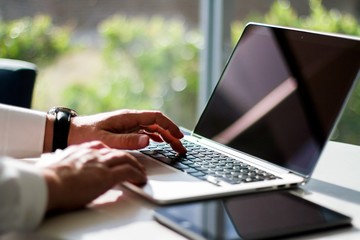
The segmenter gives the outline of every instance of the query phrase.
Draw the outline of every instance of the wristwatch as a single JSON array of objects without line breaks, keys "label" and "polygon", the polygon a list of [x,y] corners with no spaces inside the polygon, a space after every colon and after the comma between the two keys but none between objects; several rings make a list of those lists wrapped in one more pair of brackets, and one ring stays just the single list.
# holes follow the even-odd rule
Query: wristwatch
[{"label": "wristwatch", "polygon": [[55,118],[53,130],[53,138],[52,151],[54,151],[58,149],[64,149],[67,147],[68,143],[68,137],[70,126],[71,118],[76,116],[78,115],[76,111],[72,109],[64,107],[52,107],[47,113],[55,116]]}]

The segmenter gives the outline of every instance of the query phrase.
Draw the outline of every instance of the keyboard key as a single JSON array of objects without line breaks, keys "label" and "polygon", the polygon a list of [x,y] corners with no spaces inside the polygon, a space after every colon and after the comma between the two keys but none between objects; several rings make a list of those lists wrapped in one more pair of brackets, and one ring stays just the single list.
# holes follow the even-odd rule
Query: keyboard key
[{"label": "keyboard key", "polygon": [[173,167],[202,180],[205,180],[217,185],[221,185],[221,182],[226,182],[230,184],[240,184],[249,182],[264,181],[278,179],[275,175],[266,172],[255,167],[215,151],[194,143],[183,140],[181,141],[188,151],[185,155],[178,155],[167,143],[158,143],[150,144],[147,148],[140,151],[141,152],[165,163]]},{"label": "keyboard key", "polygon": [[189,166],[186,165],[179,162],[175,162],[170,165],[180,170],[189,169]]}]

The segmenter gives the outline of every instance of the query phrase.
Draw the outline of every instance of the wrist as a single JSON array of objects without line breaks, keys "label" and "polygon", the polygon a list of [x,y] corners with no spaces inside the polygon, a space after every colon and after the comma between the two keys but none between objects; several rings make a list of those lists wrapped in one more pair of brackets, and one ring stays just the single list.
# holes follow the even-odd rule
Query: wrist
[{"label": "wrist", "polygon": [[68,108],[62,107],[55,107],[51,109],[50,109],[48,113],[54,115],[53,132],[52,151],[54,151],[58,149],[65,149],[68,145],[68,139],[71,122],[71,121],[73,117],[77,116],[77,112],[73,110]]},{"label": "wrist", "polygon": [[53,138],[53,131],[55,118],[53,115],[49,114],[47,114],[46,118],[45,131],[43,147],[43,151],[44,153],[53,151],[52,150]]},{"label": "wrist", "polygon": [[82,135],[81,126],[82,126],[81,121],[78,120],[82,117],[77,116],[75,117],[71,118],[69,130],[68,139],[68,145],[70,145],[79,144],[83,142],[80,140],[83,134]]}]

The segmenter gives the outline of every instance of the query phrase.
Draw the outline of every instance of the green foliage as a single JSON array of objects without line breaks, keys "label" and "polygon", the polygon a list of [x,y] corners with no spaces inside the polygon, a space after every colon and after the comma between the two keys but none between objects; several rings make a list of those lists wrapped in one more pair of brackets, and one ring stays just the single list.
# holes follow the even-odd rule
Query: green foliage
[{"label": "green foliage", "polygon": [[131,18],[115,15],[101,23],[99,30],[104,42],[104,58],[107,68],[104,72],[103,77],[100,81],[89,84],[83,84],[77,83],[71,86],[66,90],[64,99],[68,99],[67,104],[84,112],[94,112],[105,111],[122,108],[149,109],[159,109],[183,126],[189,127],[193,124],[197,103],[197,95],[198,63],[199,45],[201,41],[200,34],[196,31],[186,29],[183,23],[177,20],[168,20],[158,17],[153,17],[149,19],[141,18]]},{"label": "green foliage", "polygon": [[323,31],[328,32],[340,33],[359,36],[360,34],[360,27],[358,22],[355,17],[349,14],[341,13],[340,11],[331,9],[332,10],[326,10],[322,5],[320,0],[310,0],[310,4],[311,14],[308,18],[301,19],[299,26],[308,29]]},{"label": "green foliage", "polygon": [[333,9],[328,10],[324,8],[321,0],[309,0],[310,15],[305,16],[300,16],[291,6],[290,2],[286,0],[276,0],[270,8],[269,12],[264,15],[252,14],[242,21],[239,21],[232,25],[232,30],[233,42],[235,43],[243,30],[246,23],[251,21],[271,24],[305,29],[326,32],[339,33],[358,36],[360,35],[360,27],[359,23],[355,17],[349,14],[340,12],[340,11]]},{"label": "green foliage", "polygon": [[32,18],[28,17],[8,22],[0,22],[0,57],[5,58],[18,59],[32,62],[38,64],[43,64],[53,59],[60,54],[65,52],[70,47],[70,29],[63,27],[56,27],[49,16],[41,15]]}]

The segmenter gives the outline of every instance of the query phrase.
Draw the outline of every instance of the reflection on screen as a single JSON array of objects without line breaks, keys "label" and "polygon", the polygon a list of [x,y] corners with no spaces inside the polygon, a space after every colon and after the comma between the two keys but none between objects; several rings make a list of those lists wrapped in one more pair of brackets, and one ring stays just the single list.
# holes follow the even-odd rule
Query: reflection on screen
[{"label": "reflection on screen", "polygon": [[244,32],[208,104],[195,129],[194,133],[221,143],[249,154],[306,175],[310,174],[328,137],[359,70],[360,56],[360,41],[296,31],[286,31],[282,29],[249,25]]}]

